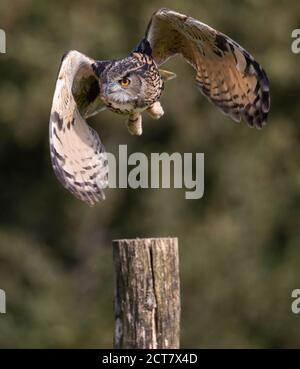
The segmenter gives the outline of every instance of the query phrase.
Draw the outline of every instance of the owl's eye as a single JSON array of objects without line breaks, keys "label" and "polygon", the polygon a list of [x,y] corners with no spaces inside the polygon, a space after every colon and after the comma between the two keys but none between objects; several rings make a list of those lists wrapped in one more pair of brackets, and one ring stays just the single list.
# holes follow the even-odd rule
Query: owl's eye
[{"label": "owl's eye", "polygon": [[120,80],[119,81],[119,82],[121,86],[125,86],[125,87],[129,85],[130,84],[130,80],[127,78],[125,77]]}]

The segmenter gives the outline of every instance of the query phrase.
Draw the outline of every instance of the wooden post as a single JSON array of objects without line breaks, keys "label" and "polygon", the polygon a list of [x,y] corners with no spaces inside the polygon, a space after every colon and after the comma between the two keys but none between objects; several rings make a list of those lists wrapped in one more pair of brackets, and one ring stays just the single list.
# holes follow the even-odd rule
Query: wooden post
[{"label": "wooden post", "polygon": [[126,239],[113,241],[113,253],[116,277],[115,290],[115,321],[114,348],[151,348],[155,349],[166,348],[179,348],[180,318],[180,290],[178,244],[177,238],[149,238],[145,239]]}]

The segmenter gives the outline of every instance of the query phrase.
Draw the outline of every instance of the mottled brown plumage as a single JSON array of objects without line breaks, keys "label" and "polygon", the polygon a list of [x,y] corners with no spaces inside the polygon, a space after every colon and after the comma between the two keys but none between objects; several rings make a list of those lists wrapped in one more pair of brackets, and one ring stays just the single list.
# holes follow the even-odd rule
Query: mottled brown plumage
[{"label": "mottled brown plumage", "polygon": [[142,134],[142,112],[146,110],[153,119],[159,119],[164,113],[159,101],[163,89],[164,81],[174,78],[175,74],[157,68],[172,56],[179,54],[196,70],[196,85],[205,97],[224,113],[236,121],[245,120],[249,125],[261,128],[266,121],[270,107],[269,83],[265,72],[250,54],[230,38],[195,19],[168,9],[160,9],[152,16],[144,37],[137,47],[125,58],[118,60],[96,61],[76,51],[70,51],[63,57],[56,85],[50,119],[50,146],[53,168],[62,185],[80,199],[92,205],[104,197],[103,190],[107,184],[108,166],[104,148],[97,133],[87,125],[85,119],[107,108],[118,114],[126,115],[126,122],[129,132],[136,135]]},{"label": "mottled brown plumage", "polygon": [[170,57],[180,53],[188,63],[192,65],[196,72],[196,84],[204,95],[223,112],[236,121],[243,119],[251,126],[261,127],[266,121],[270,106],[269,82],[265,72],[250,54],[229,37],[199,21],[168,9],[161,9],[153,15],[146,32],[146,38],[152,47],[152,56],[158,65],[163,64]]}]

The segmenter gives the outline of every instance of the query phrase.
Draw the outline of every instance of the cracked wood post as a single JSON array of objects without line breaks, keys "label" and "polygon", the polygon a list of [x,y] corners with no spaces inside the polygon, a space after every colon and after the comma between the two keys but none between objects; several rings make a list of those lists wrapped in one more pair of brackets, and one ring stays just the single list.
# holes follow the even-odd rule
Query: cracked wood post
[{"label": "cracked wood post", "polygon": [[180,290],[178,244],[177,238],[147,238],[145,239],[126,239],[113,241],[113,250],[115,273],[115,319],[114,348],[151,348],[155,349],[166,348],[179,348],[180,320]]}]

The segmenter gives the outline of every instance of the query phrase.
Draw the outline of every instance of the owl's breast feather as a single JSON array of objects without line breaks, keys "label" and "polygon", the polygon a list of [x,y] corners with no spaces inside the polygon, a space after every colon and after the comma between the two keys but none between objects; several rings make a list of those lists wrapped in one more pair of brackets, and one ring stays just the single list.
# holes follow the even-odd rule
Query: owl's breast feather
[{"label": "owl's breast feather", "polygon": [[[136,113],[140,113],[144,111],[150,107],[157,99],[146,99],[137,98],[137,99],[131,102],[111,101],[113,100],[107,101],[105,101],[105,105],[106,105],[108,109],[118,114],[126,115]],[[157,95],[158,98],[161,95]]]},{"label": "owl's breast feather", "polygon": [[111,101],[112,102],[107,102],[105,103],[109,110],[110,110],[118,114],[126,115],[134,113],[138,113],[143,111],[147,109],[149,105],[143,104],[143,106],[140,106],[136,104],[124,103],[113,102]]}]

